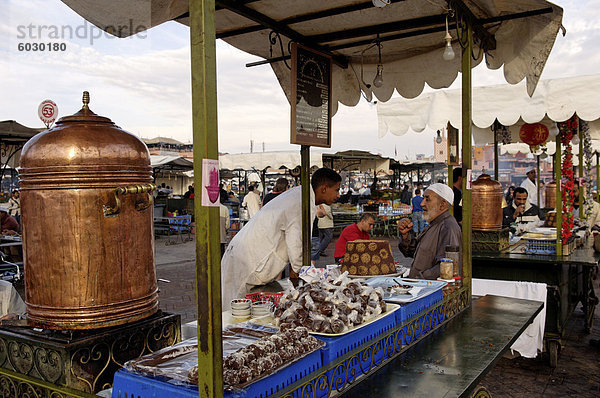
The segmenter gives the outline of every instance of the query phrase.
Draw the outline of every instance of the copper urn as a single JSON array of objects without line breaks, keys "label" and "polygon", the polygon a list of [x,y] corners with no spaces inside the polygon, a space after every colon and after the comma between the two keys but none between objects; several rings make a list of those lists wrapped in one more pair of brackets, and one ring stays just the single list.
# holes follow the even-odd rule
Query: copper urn
[{"label": "copper urn", "polygon": [[554,209],[556,206],[556,181],[552,181],[545,185],[545,208],[549,208]]},{"label": "copper urn", "polygon": [[29,324],[52,329],[92,329],[128,323],[154,314],[158,308],[158,294],[154,258],[152,174],[148,149],[140,139],[116,126],[110,119],[95,114],[88,108],[89,94],[84,92],[83,108],[74,115],[61,118],[54,127],[33,137],[22,149],[19,172],[20,176],[26,301]]},{"label": "copper urn", "polygon": [[491,179],[491,175],[482,174],[472,184],[472,228],[476,230],[485,230],[483,231],[500,230],[502,227],[502,205],[503,191],[500,183]]}]

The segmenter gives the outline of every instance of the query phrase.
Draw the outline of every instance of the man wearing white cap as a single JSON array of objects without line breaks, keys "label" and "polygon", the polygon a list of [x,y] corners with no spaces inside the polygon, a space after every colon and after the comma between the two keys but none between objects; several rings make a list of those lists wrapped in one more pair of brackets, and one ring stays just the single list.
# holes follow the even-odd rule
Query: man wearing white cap
[{"label": "man wearing white cap", "polygon": [[456,220],[448,211],[454,200],[454,194],[452,188],[442,183],[437,183],[428,187],[425,191],[422,204],[423,212],[423,217],[429,224],[418,237],[411,233],[412,229],[412,222],[408,219],[403,219],[398,222],[398,230],[401,236],[400,242],[398,247],[405,256],[413,257],[413,262],[410,271],[409,278],[436,279],[440,276],[440,260],[445,257],[446,246],[461,246],[461,230]]},{"label": "man wearing white cap", "polygon": [[530,167],[527,172],[525,180],[521,184],[520,186],[526,189],[528,193],[529,202],[533,205],[537,206],[538,202],[536,180],[536,167]]}]

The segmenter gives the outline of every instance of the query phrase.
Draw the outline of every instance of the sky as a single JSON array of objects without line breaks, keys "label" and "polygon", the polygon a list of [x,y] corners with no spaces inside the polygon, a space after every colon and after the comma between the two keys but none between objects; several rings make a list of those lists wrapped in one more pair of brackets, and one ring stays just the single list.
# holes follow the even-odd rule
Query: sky
[{"label": "sky", "polygon": [[[60,117],[72,114],[81,109],[81,95],[84,90],[91,92],[90,108],[96,113],[110,118],[123,129],[145,138],[165,136],[187,143],[192,142],[190,75],[189,28],[175,22],[168,22],[130,38],[118,39],[99,31],[59,0],[0,0],[0,120],[13,120],[30,127],[44,127],[37,114],[39,102],[50,99],[57,103]],[[252,139],[256,151],[267,150],[297,150],[298,146],[289,144],[290,107],[270,67],[266,65],[246,69],[245,63],[261,60],[217,40],[217,50],[219,151],[231,153],[249,152]],[[547,79],[597,74],[600,63],[600,0],[556,0],[555,4],[564,8],[563,24],[567,32],[566,36],[559,35],[543,72],[542,79]],[[378,138],[376,107],[362,99],[356,107],[341,106],[332,121],[332,151],[357,149],[399,158],[413,158],[418,153],[431,155],[435,132],[412,133],[399,137],[390,134]],[[473,85],[505,84],[502,70],[488,70],[483,63],[473,71]],[[46,42],[65,43],[59,51],[19,51],[19,44]],[[49,40],[53,26],[61,32],[58,40]],[[450,87],[460,88],[460,78]]]}]

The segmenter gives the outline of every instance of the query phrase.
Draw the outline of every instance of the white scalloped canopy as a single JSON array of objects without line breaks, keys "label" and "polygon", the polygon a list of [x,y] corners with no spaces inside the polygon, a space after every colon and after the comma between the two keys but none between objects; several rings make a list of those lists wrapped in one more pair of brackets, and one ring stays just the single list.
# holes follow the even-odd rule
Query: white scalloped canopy
[{"label": "white scalloped canopy", "polygon": [[[495,119],[510,129],[513,143],[519,141],[519,130],[522,124],[542,122],[549,127],[556,121],[565,121],[576,113],[582,119],[590,122],[590,133],[595,140],[600,138],[600,74],[559,79],[541,80],[533,96],[529,97],[524,82],[514,85],[502,85],[474,87],[472,91],[473,123],[473,136],[476,145],[493,142],[492,125]],[[385,103],[377,103],[379,126],[379,136],[385,135],[388,131],[396,135],[403,135],[410,129],[416,132],[421,132],[427,127],[434,130],[443,129],[449,121],[454,127],[462,129],[461,102],[461,89],[424,94],[414,99],[395,98]]]},{"label": "white scalloped canopy", "polygon": [[[227,154],[219,156],[219,168],[229,170],[263,170],[267,168],[273,168],[277,169],[284,168],[293,169],[301,164],[300,154],[299,151],[276,151],[272,152],[262,152],[235,154]],[[310,158],[310,167],[317,166],[315,167],[322,168],[322,154],[319,152],[311,151]]]},{"label": "white scalloped canopy", "polygon": [[[384,85],[379,88],[368,88],[360,82],[361,54],[375,38],[375,34],[354,38],[317,40],[322,47],[331,48],[360,40],[367,43],[331,51],[335,54],[345,56],[351,64],[345,69],[336,65],[332,68],[333,96],[332,107],[335,113],[339,102],[351,107],[359,102],[362,89],[369,98],[373,93],[380,101],[388,101],[395,90],[405,98],[414,98],[423,91],[425,83],[434,88],[449,87],[456,78],[461,67],[460,56],[451,61],[443,61],[444,31],[424,32],[428,29],[443,27],[444,22],[431,25],[404,28],[380,34],[383,41],[382,54]],[[504,66],[504,74],[508,83],[515,84],[526,78],[527,92],[532,95],[561,25],[563,9],[545,0],[462,0],[478,20],[551,8],[552,12],[521,18],[506,20],[485,25],[489,33],[495,36],[496,48],[485,55],[488,67],[494,70]],[[113,27],[128,26],[149,28],[173,19],[188,25],[188,0],[61,0],[68,6],[99,28],[124,38],[136,32],[115,32]],[[381,25],[437,16],[445,14],[448,6],[447,0],[396,0],[384,8],[368,7],[357,11],[294,23],[288,26],[296,32],[306,37]],[[281,21],[322,11],[369,2],[369,0],[261,0],[238,3],[275,21]],[[264,29],[226,38],[225,41],[241,50],[263,58],[278,57],[281,51],[278,44],[270,51],[269,30]],[[216,9],[215,16],[217,34],[254,26],[258,24],[227,9]],[[378,61],[376,47],[364,52],[362,62],[365,82],[373,81]],[[288,99],[291,95],[290,72],[281,61],[271,64]],[[456,54],[460,54],[460,47],[457,41],[457,32],[453,30],[453,47]],[[474,54],[479,55],[473,66],[481,62],[483,56],[475,45]],[[288,38],[282,36],[284,52],[288,54]],[[385,38],[400,33],[405,37],[389,40]]]}]

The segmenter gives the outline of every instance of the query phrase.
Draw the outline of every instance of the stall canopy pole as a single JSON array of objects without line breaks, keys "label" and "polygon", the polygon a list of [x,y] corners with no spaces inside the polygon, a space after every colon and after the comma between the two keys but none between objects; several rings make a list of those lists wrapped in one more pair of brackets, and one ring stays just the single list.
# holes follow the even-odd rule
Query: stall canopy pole
[{"label": "stall canopy pole", "polygon": [[472,29],[469,21],[467,22],[465,31],[462,33],[467,35],[467,42],[462,51],[462,161],[463,165],[462,170],[463,175],[462,190],[463,211],[462,232],[463,284],[470,290],[472,271],[471,265],[472,257],[471,239],[472,225],[471,189],[467,189],[467,170],[472,170],[472,100],[471,96],[472,92],[472,72],[471,68],[472,64]]},{"label": "stall canopy pole", "polygon": [[540,159],[539,155],[536,155],[536,183],[537,201],[538,205],[540,208],[542,207],[540,195]]},{"label": "stall canopy pole", "polygon": [[[499,158],[498,141],[497,134],[498,128],[499,123],[497,119],[494,122],[493,126],[494,142],[494,179],[499,182]],[[538,203],[539,205],[539,200]]]},{"label": "stall canopy pole", "polygon": [[302,145],[301,148],[301,169],[302,203],[302,235],[303,257],[303,266],[310,266],[311,262],[311,233],[312,221],[310,211],[310,146]]},{"label": "stall canopy pole", "polygon": [[600,201],[600,153],[596,152],[596,199],[599,203]]},{"label": "stall canopy pole", "polygon": [[555,164],[556,197],[556,216],[557,238],[557,251],[556,249],[557,256],[562,256],[562,214],[561,173],[561,134],[556,136]]},{"label": "stall canopy pole", "polygon": [[583,162],[583,148],[584,144],[582,135],[581,124],[581,119],[578,118],[578,126],[579,148],[579,155],[578,153],[579,165],[578,170],[580,187],[578,200],[579,206],[579,218],[583,219],[585,214],[584,211],[584,188],[585,184],[582,183],[582,178],[584,177]]},{"label": "stall canopy pole", "polygon": [[198,352],[198,384],[200,397],[217,397],[223,395],[222,364],[221,297],[219,207],[202,206],[201,196],[202,188],[210,182],[202,180],[202,169],[203,159],[218,160],[217,105],[215,34],[215,0],[189,0],[190,16],[191,70],[193,132],[194,178],[197,195],[195,202],[196,242],[197,322]]}]

